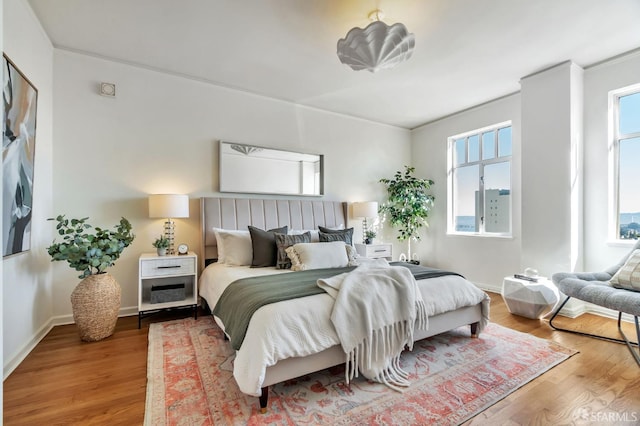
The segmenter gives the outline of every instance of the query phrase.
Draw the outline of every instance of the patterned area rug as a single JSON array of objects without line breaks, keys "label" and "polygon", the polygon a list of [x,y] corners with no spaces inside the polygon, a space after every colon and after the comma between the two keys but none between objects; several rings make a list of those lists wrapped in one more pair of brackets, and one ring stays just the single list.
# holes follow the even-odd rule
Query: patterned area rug
[{"label": "patterned area rug", "polygon": [[344,425],[348,424],[385,425],[440,425],[459,424],[479,413],[577,352],[551,342],[491,323],[478,339],[469,338],[468,326],[418,342],[412,352],[405,352],[402,357],[403,369],[411,373],[412,386],[401,393],[359,377],[347,387],[344,382],[344,367],[336,367],[273,386],[269,392],[268,414],[260,414],[258,398],[244,395],[239,390],[232,376],[233,351],[212,318],[208,316],[197,320],[188,319],[152,324],[149,332],[148,377],[145,425],[314,425],[321,424]]}]

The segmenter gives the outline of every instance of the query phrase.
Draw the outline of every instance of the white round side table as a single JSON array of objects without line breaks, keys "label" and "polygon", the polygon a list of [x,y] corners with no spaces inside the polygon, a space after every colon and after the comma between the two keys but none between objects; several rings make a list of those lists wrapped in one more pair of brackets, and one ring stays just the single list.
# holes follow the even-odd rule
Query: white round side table
[{"label": "white round side table", "polygon": [[505,302],[510,313],[533,319],[538,319],[552,312],[559,299],[559,292],[556,286],[548,279],[541,277],[537,277],[537,282],[530,281],[509,276],[504,278],[501,294]]}]

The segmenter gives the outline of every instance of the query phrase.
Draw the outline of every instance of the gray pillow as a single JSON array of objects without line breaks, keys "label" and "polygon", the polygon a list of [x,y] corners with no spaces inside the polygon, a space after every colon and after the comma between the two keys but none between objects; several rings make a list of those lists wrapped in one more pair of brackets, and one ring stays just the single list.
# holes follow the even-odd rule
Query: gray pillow
[{"label": "gray pillow", "polygon": [[276,267],[279,269],[291,269],[291,262],[285,250],[289,247],[299,243],[311,243],[311,232],[306,232],[302,234],[291,234],[291,235],[279,233],[275,233],[275,237],[277,249],[277,260]]},{"label": "gray pillow", "polygon": [[353,228],[343,229],[337,230],[320,226],[319,227],[319,241],[323,242],[344,241],[347,245],[352,245]]},{"label": "gray pillow", "polygon": [[252,245],[253,253],[252,258],[251,267],[268,267],[275,266],[277,261],[277,249],[275,237],[275,233],[279,233],[286,234],[288,231],[288,226],[273,229],[266,231],[253,226],[248,226]]}]

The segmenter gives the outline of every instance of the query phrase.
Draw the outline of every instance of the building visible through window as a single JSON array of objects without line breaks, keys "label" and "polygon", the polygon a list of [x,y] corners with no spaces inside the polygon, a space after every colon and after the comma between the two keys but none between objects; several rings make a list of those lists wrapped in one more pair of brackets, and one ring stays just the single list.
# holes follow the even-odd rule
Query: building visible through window
[{"label": "building visible through window", "polygon": [[448,232],[453,233],[488,234],[511,235],[511,171],[512,131],[510,123],[502,123],[493,126],[450,137],[448,141],[449,145],[448,216]]},{"label": "building visible through window", "polygon": [[636,85],[612,93],[612,128],[613,142],[612,157],[614,201],[613,214],[616,237],[620,239],[638,239],[640,235],[640,101],[640,85]]}]

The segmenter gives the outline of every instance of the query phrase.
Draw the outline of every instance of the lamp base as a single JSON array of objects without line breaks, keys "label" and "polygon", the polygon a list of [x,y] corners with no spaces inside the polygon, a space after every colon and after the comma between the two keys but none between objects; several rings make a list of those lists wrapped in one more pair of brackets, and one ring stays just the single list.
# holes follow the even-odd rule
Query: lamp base
[{"label": "lamp base", "polygon": [[366,235],[368,230],[367,221],[366,216],[364,219],[363,217],[362,228],[362,232],[363,244],[370,244],[370,242]]},{"label": "lamp base", "polygon": [[169,217],[164,224],[164,234],[165,238],[169,240],[169,246],[167,249],[167,255],[175,255],[174,243],[175,227],[175,222]]}]

